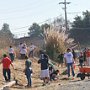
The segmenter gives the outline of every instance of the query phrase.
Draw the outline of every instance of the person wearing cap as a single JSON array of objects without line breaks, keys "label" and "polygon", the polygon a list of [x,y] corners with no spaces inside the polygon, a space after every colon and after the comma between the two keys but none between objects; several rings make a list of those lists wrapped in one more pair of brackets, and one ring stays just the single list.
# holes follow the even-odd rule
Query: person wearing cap
[{"label": "person wearing cap", "polygon": [[71,68],[73,78],[75,75],[73,66],[74,62],[73,54],[72,53],[70,49],[67,49],[67,51],[64,55],[65,63],[67,66],[68,79],[70,76],[70,66]]},{"label": "person wearing cap", "polygon": [[3,58],[0,63],[4,64],[3,65],[3,75],[6,82],[9,81],[10,81],[11,77],[11,75],[10,64],[13,68],[14,70],[14,67],[10,58],[6,56],[8,55],[4,54],[3,57]]}]

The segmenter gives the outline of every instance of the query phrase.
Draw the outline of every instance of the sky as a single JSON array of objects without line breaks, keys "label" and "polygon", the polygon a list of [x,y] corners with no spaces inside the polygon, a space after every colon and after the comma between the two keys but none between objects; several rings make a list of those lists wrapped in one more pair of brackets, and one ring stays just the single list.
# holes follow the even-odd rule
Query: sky
[{"label": "sky", "polygon": [[[0,0],[0,30],[2,27],[4,22],[5,23],[9,24],[10,29],[12,33],[16,35],[17,37],[26,36],[28,31],[28,28],[33,24],[31,23],[36,22],[40,24],[44,23],[48,21],[48,22],[56,17],[60,16],[64,17],[64,12],[63,8],[64,6],[63,4],[59,4],[59,2],[63,2],[65,0]],[[81,15],[83,11],[89,10],[90,8],[90,0],[67,0],[67,2],[71,2],[71,3],[67,5],[67,14],[68,20],[72,21],[74,20],[73,18],[77,15]]]}]

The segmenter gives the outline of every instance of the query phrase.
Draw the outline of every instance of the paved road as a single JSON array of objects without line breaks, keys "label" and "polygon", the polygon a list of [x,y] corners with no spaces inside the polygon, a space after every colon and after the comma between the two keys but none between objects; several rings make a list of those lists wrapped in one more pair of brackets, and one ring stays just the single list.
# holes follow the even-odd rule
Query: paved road
[{"label": "paved road", "polygon": [[57,89],[55,90],[90,90],[90,80],[85,80],[83,81],[74,81],[69,83],[65,85],[59,85]]}]

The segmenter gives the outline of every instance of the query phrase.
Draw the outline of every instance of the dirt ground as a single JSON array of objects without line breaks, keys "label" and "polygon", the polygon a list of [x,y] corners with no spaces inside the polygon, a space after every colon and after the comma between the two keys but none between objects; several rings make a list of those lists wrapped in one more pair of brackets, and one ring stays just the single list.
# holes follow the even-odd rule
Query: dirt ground
[{"label": "dirt ground", "polygon": [[[18,85],[15,85],[10,88],[10,90],[30,90],[28,89],[33,90],[47,90],[47,88],[50,90],[60,90],[57,88],[63,87],[63,85],[68,85],[70,83],[74,83],[74,81],[79,82],[77,81],[81,79],[76,78],[73,80],[63,80],[61,79],[68,76],[64,75],[59,75],[59,79],[56,81],[49,82],[51,83],[45,86],[42,86],[42,79],[41,81],[39,77],[40,75],[40,65],[38,64],[36,59],[32,59],[31,57],[32,63],[33,74],[32,77],[32,88],[25,88],[25,86],[27,83],[27,82],[24,72],[23,73],[25,66],[25,60],[18,60],[18,59],[14,61],[14,64],[13,62],[15,69],[14,71],[11,66],[12,78],[13,81],[15,79],[18,80]],[[3,77],[2,72],[2,68],[1,67],[3,66],[0,65],[0,87],[6,84]],[[64,67],[65,68],[55,67],[58,68],[60,71],[61,74],[66,68]],[[75,72],[76,74],[78,71],[78,67],[76,67]],[[64,90],[63,88],[62,90]]]}]

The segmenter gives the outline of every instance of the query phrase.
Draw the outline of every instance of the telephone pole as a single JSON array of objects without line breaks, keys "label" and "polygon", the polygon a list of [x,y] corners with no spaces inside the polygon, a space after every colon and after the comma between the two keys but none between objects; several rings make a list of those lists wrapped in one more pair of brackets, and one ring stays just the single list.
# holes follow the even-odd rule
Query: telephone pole
[{"label": "telephone pole", "polygon": [[70,2],[66,2],[66,0],[63,1],[65,2],[59,2],[59,4],[64,4],[65,17],[65,25],[66,31],[68,31],[67,22],[67,4],[70,4]]}]

